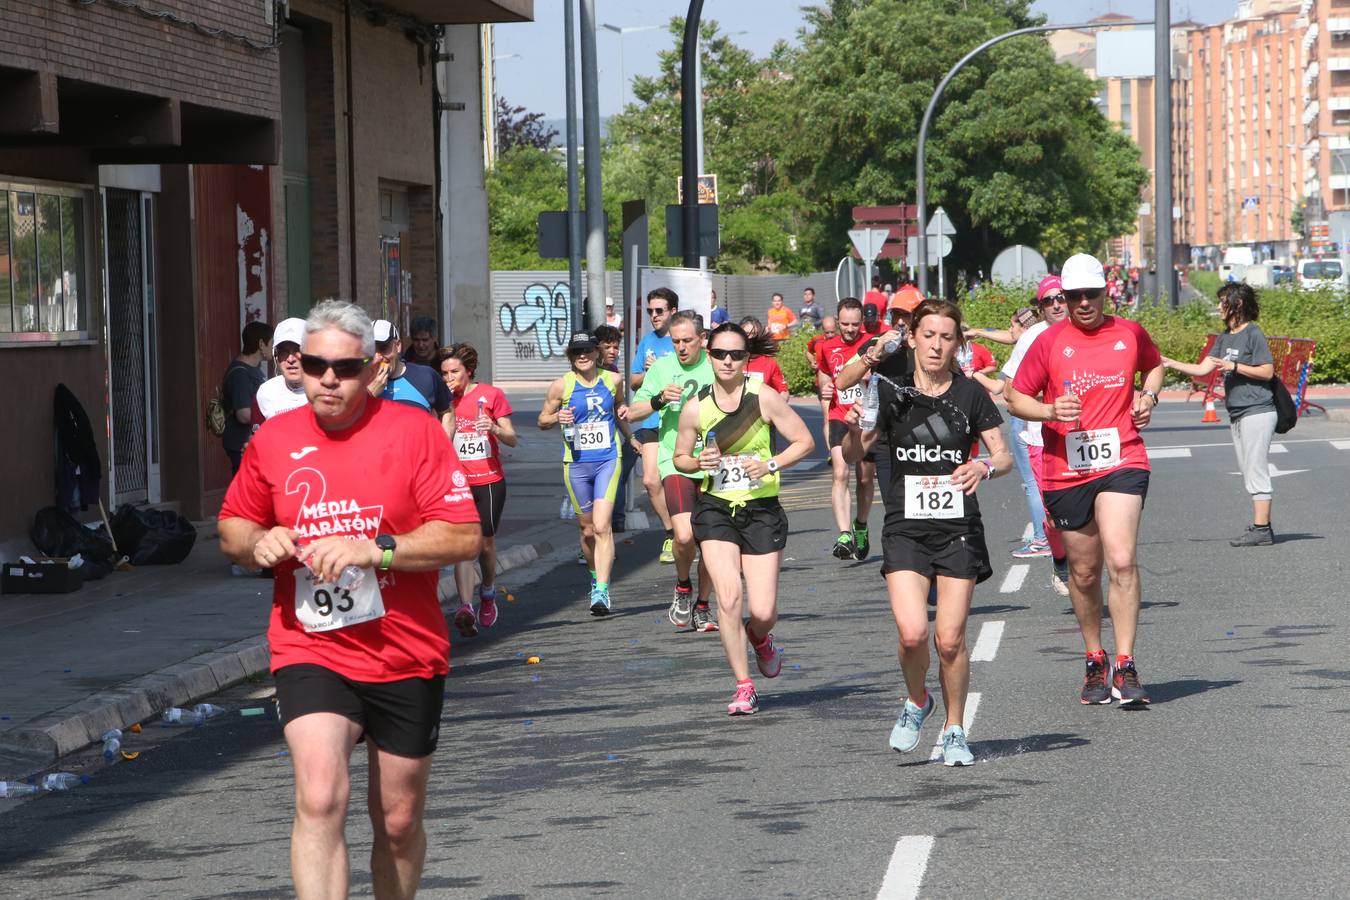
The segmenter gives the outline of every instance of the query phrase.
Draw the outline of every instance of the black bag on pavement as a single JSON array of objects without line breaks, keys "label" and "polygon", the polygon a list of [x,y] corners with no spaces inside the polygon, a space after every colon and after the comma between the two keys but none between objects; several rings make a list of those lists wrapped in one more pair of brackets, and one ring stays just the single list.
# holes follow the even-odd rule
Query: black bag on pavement
[{"label": "black bag on pavement", "polygon": [[69,558],[79,553],[85,563],[80,572],[85,581],[100,579],[113,570],[115,562],[115,553],[110,542],[99,533],[83,526],[69,513],[55,506],[42,508],[35,516],[29,536],[35,547],[47,556]]},{"label": "black bag on pavement", "polygon": [[1270,385],[1273,395],[1277,416],[1275,430],[1276,434],[1285,434],[1294,428],[1298,419],[1298,409],[1282,380],[1277,376],[1271,379]]},{"label": "black bag on pavement", "polygon": [[197,533],[191,522],[184,517],[170,511],[137,508],[129,504],[125,504],[116,510],[111,520],[112,533],[120,552],[127,556],[132,565],[155,565],[180,563],[188,556],[194,546]]}]

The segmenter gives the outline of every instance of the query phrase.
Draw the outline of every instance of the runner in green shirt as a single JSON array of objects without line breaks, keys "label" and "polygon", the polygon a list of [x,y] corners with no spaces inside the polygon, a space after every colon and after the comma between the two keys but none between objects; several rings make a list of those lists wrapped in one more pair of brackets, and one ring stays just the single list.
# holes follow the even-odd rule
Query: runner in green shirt
[{"label": "runner in green shirt", "polygon": [[707,602],[712,584],[701,562],[697,604],[695,608],[691,571],[696,550],[691,519],[703,476],[699,473],[688,475],[677,471],[673,462],[680,412],[685,402],[694,399],[700,389],[712,383],[712,370],[700,336],[695,314],[681,310],[670,317],[668,331],[676,352],[656,360],[648,370],[628,409],[628,421],[640,421],[654,410],[660,413],[658,465],[665,499],[675,534],[675,560],[677,583],[668,616],[673,625],[681,629],[693,623],[698,631],[716,631]]}]

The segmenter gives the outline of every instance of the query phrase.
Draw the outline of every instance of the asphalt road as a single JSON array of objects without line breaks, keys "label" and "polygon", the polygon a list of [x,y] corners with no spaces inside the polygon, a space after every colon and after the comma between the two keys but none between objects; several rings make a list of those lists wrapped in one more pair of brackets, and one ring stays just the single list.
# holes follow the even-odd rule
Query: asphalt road
[{"label": "asphalt road", "polygon": [[[972,769],[948,769],[928,759],[938,722],[927,725],[919,752],[900,756],[885,746],[902,692],[878,559],[846,564],[832,559],[826,469],[789,473],[785,492],[792,528],[781,587],[783,676],[759,680],[761,714],[732,720],[724,714],[733,683],[715,636],[675,632],[664,620],[673,571],[655,562],[658,534],[630,535],[621,547],[613,617],[593,621],[584,608],[585,572],[566,551],[507,580],[514,597],[493,632],[456,648],[428,809],[429,850],[423,897],[1063,897],[1124,893],[1146,897],[1342,896],[1350,869],[1343,847],[1350,820],[1343,801],[1350,723],[1345,598],[1350,426],[1312,418],[1276,442],[1276,547],[1230,549],[1249,517],[1226,427],[1200,426],[1197,405],[1166,404],[1146,437],[1157,452],[1141,541],[1145,604],[1136,656],[1154,706],[1138,713],[1078,704],[1082,648],[1067,602],[1049,590],[1049,560],[1011,560],[1025,525],[1025,509],[1015,477],[980,487],[996,575],[977,589],[968,637],[986,659],[973,665]],[[276,721],[232,715],[192,730],[153,726],[129,740],[142,758],[104,769],[87,754],[66,766],[95,776],[84,788],[27,802],[0,801],[0,874],[7,897],[272,897],[290,894],[287,855],[293,781]],[[357,749],[351,827],[354,896],[369,896],[369,829],[363,815],[364,751]],[[228,706],[267,706],[265,679],[219,698]],[[883,511],[873,511],[874,549]]]}]

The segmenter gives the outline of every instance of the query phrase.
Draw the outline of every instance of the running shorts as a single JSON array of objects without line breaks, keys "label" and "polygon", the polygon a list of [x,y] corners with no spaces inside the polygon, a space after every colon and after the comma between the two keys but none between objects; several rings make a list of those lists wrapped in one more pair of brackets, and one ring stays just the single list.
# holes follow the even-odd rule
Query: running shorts
[{"label": "running shorts", "polygon": [[1105,492],[1135,495],[1146,499],[1150,477],[1150,471],[1134,468],[1123,468],[1081,485],[1047,492],[1043,495],[1045,506],[1052,522],[1057,529],[1072,531],[1082,529],[1095,519],[1095,497]]},{"label": "running shorts", "polygon": [[662,482],[663,490],[669,515],[692,514],[700,494],[701,480],[695,480],[679,474],[674,474],[665,477]]},{"label": "running shorts", "polygon": [[659,433],[658,429],[650,428],[638,428],[632,433],[640,444],[659,443]]},{"label": "running shorts", "polygon": [[991,577],[992,571],[982,525],[962,535],[952,535],[934,531],[919,536],[883,532],[882,540],[883,554],[882,576],[897,571],[913,571],[930,578],[936,575],[972,579],[978,584]]},{"label": "running shorts", "polygon": [[506,483],[504,479],[485,484],[475,484],[470,486],[479,517],[483,537],[494,537],[500,524],[506,495]]},{"label": "running shorts", "polygon": [[[842,420],[829,420],[829,448],[842,446],[843,439],[848,434],[848,427]],[[877,461],[875,453],[876,444],[865,454],[862,461],[874,463]]]},{"label": "running shorts", "polygon": [[765,555],[784,550],[788,529],[787,517],[777,497],[755,498],[734,506],[724,499],[702,492],[697,498],[692,519],[692,525],[696,542],[708,540],[723,541],[738,545],[743,555]]},{"label": "running shorts", "polygon": [[621,466],[617,458],[600,461],[564,463],[564,480],[574,509],[578,515],[590,512],[596,500],[615,502],[621,473]]},{"label": "running shorts", "polygon": [[361,740],[368,738],[382,750],[403,757],[418,758],[430,755],[437,747],[444,695],[444,676],[405,679],[388,682],[357,682],[317,664],[292,664],[276,671],[275,678],[279,716],[283,726],[305,715],[322,712],[340,714],[362,727]]}]

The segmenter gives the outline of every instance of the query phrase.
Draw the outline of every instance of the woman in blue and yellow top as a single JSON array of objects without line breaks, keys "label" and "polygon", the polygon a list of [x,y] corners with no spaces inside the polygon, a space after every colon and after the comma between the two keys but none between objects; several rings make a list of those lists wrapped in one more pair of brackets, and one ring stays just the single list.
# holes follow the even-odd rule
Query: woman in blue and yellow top
[{"label": "woman in blue and yellow top", "polygon": [[[747,659],[747,635],[756,655],[758,669],[767,678],[777,677],[781,669],[781,653],[775,648],[771,631],[777,620],[777,585],[782,552],[787,537],[787,518],[778,500],[779,472],[806,457],[814,447],[810,432],[782,395],[745,376],[749,356],[773,353],[777,345],[768,335],[751,337],[737,325],[727,322],[713,331],[708,342],[715,382],[698,393],[698,403],[687,403],[681,412],[673,464],[682,472],[707,472],[692,518],[693,529],[718,598],[721,640],[736,680],[736,690],[727,712],[731,715],[753,714],[759,706]],[[741,573],[745,575],[749,624],[742,621]],[[776,431],[789,446],[774,455],[773,435]],[[695,444],[701,441],[704,447],[696,455]]]},{"label": "woman in blue and yellow top", "polygon": [[564,480],[581,532],[581,547],[592,576],[590,610],[593,616],[605,616],[610,610],[609,584],[615,553],[611,521],[621,469],[621,444],[627,440],[626,424],[621,422],[625,411],[620,375],[599,369],[599,347],[590,333],[574,333],[566,350],[572,369],[551,384],[537,423],[542,430],[561,424],[563,437]]}]

